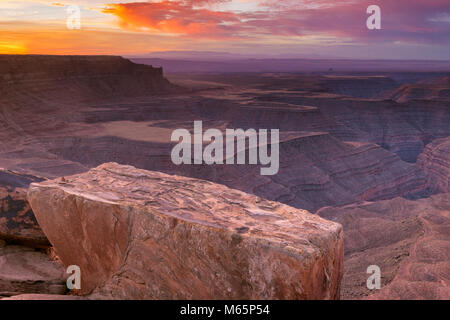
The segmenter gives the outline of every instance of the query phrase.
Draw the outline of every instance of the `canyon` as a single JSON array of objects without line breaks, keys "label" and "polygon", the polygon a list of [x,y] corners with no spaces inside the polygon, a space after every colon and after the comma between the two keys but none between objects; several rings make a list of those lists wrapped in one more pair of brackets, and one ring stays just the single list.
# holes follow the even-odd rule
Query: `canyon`
[{"label": "canyon", "polygon": [[[80,262],[95,275],[87,279],[88,294],[95,298],[234,298],[238,297],[269,298],[418,299],[449,299],[449,277],[449,167],[450,107],[448,74],[429,72],[343,72],[289,73],[277,72],[205,74],[180,73],[163,75],[162,69],[134,63],[121,57],[99,56],[20,56],[0,55],[0,239],[3,243],[0,260],[9,265],[16,263],[11,254],[23,255],[35,262],[36,270],[52,270],[44,280],[27,271],[0,274],[0,296],[37,298],[52,295],[56,298],[67,293],[59,287],[64,281],[63,267],[70,263],[68,249],[61,240],[67,232],[76,232],[61,212],[75,212],[73,203],[89,206],[82,216],[85,230],[98,229],[103,231],[84,235],[92,245],[77,252],[79,260],[98,242],[113,246],[112,263],[105,257],[96,261],[96,269]],[[236,261],[236,269],[223,271],[228,275],[221,288],[206,285],[212,269],[220,264],[209,255],[210,266],[193,274],[194,259],[188,269],[178,268],[176,259],[191,252],[172,233],[159,258],[148,253],[151,243],[139,245],[125,235],[120,240],[112,237],[115,218],[104,214],[111,203],[121,215],[130,202],[133,217],[147,211],[142,192],[147,195],[149,207],[161,205],[155,188],[173,183],[174,190],[167,190],[172,214],[182,209],[191,215],[202,208],[219,219],[231,213],[220,210],[222,203],[208,209],[214,190],[239,196],[239,200],[226,198],[236,216],[244,216],[242,205],[259,200],[270,203],[270,215],[284,216],[276,208],[289,208],[305,219],[320,222],[298,224],[299,234],[288,228],[281,234],[307,248],[300,238],[316,235],[321,247],[330,251],[321,257],[321,267],[339,259],[340,241],[329,240],[331,226],[342,225],[344,238],[342,282],[336,265],[325,270],[334,281],[323,287],[308,282],[306,291],[297,292],[280,279],[281,292],[248,289],[263,287],[262,283],[238,286],[236,278],[248,284],[241,260]],[[171,151],[177,143],[170,140],[172,132],[181,127],[193,132],[193,121],[202,121],[204,130],[212,128],[225,132],[229,129],[279,129],[279,172],[272,176],[260,176],[261,165],[175,165],[171,160]],[[146,256],[149,264],[155,265],[154,259],[170,259],[173,270],[159,268],[158,272],[170,278],[170,287],[150,288],[143,279],[151,277],[137,259],[122,265],[123,249],[134,242],[136,256]],[[214,240],[223,255],[233,254],[221,231],[232,227],[241,228],[243,221],[221,222],[219,231],[195,239],[199,241]],[[377,293],[365,288],[366,269],[371,264],[380,265],[383,288]],[[253,222],[263,229],[259,239],[270,241],[279,236],[272,218],[265,217]],[[300,260],[288,271],[282,264],[268,268],[265,272],[296,272],[306,261]],[[151,176],[153,182],[145,183],[138,178],[127,178],[126,174]],[[195,219],[195,228],[206,228],[205,217]],[[30,281],[45,282],[45,287],[25,288]],[[176,272],[190,275],[186,280],[174,280]],[[181,225],[188,222],[182,216],[169,218]],[[306,268],[316,282],[323,276]],[[209,198],[197,188],[208,185]],[[128,200],[109,199],[118,192]],[[242,259],[250,259],[249,252],[238,251]],[[218,254],[202,248],[197,254]],[[132,237],[145,237],[143,228]],[[157,231],[151,223],[142,221],[148,228]],[[257,277],[264,271],[254,269],[252,273]],[[294,222],[286,215],[286,226]],[[188,282],[197,290],[186,290]],[[127,276],[117,275],[121,267]],[[225,284],[232,286],[232,294],[228,292]],[[123,222],[129,228],[137,223]],[[185,188],[189,180],[193,189]]]}]

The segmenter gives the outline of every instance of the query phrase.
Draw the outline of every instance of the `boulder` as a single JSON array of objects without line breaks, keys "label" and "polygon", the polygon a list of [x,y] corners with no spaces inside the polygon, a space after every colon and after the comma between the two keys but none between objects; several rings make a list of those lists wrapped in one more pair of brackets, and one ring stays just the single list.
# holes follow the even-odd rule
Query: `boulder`
[{"label": "boulder", "polygon": [[28,198],[39,223],[64,265],[79,265],[81,272],[81,294],[120,299],[338,299],[343,266],[343,233],[341,225],[321,218],[306,211],[263,199],[207,181],[142,170],[114,163],[107,163],[85,173],[56,180],[30,184]]}]

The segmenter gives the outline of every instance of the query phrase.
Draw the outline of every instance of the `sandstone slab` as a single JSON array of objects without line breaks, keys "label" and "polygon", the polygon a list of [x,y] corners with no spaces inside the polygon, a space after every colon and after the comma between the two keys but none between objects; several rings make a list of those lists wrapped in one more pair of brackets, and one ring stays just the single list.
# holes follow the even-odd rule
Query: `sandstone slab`
[{"label": "sandstone slab", "polygon": [[304,211],[264,199],[206,181],[143,170],[108,162],[86,173],[57,180],[34,183],[30,186],[28,198],[39,222],[64,265],[78,265],[81,270],[81,293],[123,299],[338,299],[343,265],[343,235],[341,226]]}]

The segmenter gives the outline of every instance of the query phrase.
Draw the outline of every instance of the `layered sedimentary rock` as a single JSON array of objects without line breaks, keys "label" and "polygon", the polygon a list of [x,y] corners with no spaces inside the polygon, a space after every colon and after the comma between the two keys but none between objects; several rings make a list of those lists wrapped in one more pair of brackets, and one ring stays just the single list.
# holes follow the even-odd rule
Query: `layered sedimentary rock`
[{"label": "layered sedimentary rock", "polygon": [[106,297],[133,299],[156,298],[181,299],[338,299],[343,255],[343,236],[341,226],[304,211],[254,196],[206,181],[141,170],[108,162],[86,173],[57,180],[31,184],[28,195],[29,200],[40,224],[64,264],[80,265],[82,277],[82,293]]},{"label": "layered sedimentary rock", "polygon": [[84,113],[91,108],[91,104],[107,101],[117,103],[123,100],[134,101],[142,96],[148,101],[156,100],[156,97],[179,90],[164,78],[161,69],[143,65],[137,65],[121,57],[105,56],[30,56],[0,55],[0,142],[0,167],[31,173],[46,177],[55,177],[70,173],[78,173],[88,169],[79,164],[59,159],[38,144],[40,140],[68,136],[75,134],[88,135],[100,130],[94,126],[89,127],[83,123],[87,120]]},{"label": "layered sedimentary rock", "polygon": [[[400,196],[414,196],[423,194],[426,182],[424,173],[414,164],[404,162],[397,156],[374,144],[366,143],[344,143],[327,133],[311,132],[296,132],[288,134],[281,134],[279,149],[280,170],[275,176],[261,176],[259,165],[174,165],[170,156],[174,143],[162,143],[157,141],[133,140],[116,137],[82,138],[66,138],[60,148],[56,147],[51,151],[63,158],[92,167],[111,160],[145,169],[204,179],[218,183],[271,200],[278,201],[299,208],[314,211],[324,206],[348,204],[355,201],[385,199]],[[152,133],[148,130],[142,130],[142,137],[147,132]],[[187,129],[193,123],[186,123]],[[170,137],[170,131],[163,133]]]},{"label": "layered sedimentary rock", "polygon": [[390,96],[393,99],[399,102],[406,102],[410,100],[445,100],[450,101],[450,77],[443,77],[441,78],[424,81],[414,84],[407,84],[403,85],[394,91]]},{"label": "layered sedimentary rock", "polygon": [[342,126],[347,129],[347,133],[341,130],[338,135],[330,131],[334,135],[340,139],[347,141],[353,141],[370,142],[378,144],[384,148],[399,155],[403,161],[416,162],[418,156],[423,150],[425,145],[436,139],[450,136],[450,102],[446,100],[413,100],[406,103],[400,103],[390,100],[362,100],[339,97],[331,97],[324,94],[316,94],[296,92],[278,92],[261,95],[257,98],[262,101],[282,101],[286,103],[301,105],[309,105],[317,107],[323,114],[337,122]]},{"label": "layered sedimentary rock", "polygon": [[424,169],[427,175],[429,188],[437,192],[450,192],[450,137],[446,138],[438,139],[427,145],[423,153],[418,158],[417,164]]},{"label": "layered sedimentary rock", "polygon": [[64,270],[57,262],[50,260],[48,256],[44,253],[40,252],[28,247],[12,245],[5,245],[0,239],[0,297],[11,296],[22,294],[29,294],[33,293],[42,294],[64,294],[66,290],[66,286],[64,278]]},{"label": "layered sedimentary rock", "polygon": [[343,95],[361,98],[375,98],[396,87],[397,83],[392,79],[386,76],[347,76],[341,75],[339,76],[326,76],[324,82],[324,86],[331,92]]},{"label": "layered sedimentary rock", "polygon": [[26,198],[26,195],[29,183],[44,180],[31,175],[20,174],[12,171],[0,169],[0,238],[11,243],[15,243],[24,244],[35,247],[45,247],[49,246],[47,239],[38,225],[30,206]]},{"label": "layered sedimentary rock", "polygon": [[[356,76],[327,76],[287,74],[186,75],[184,79],[204,81],[215,90],[193,91],[185,95],[162,95],[174,89],[162,77],[160,69],[136,65],[118,57],[96,57],[0,56],[0,167],[6,168],[0,172],[0,233],[8,242],[32,238],[30,244],[36,247],[38,237],[45,240],[24,197],[24,191],[33,180],[30,176],[53,178],[78,174],[105,162],[114,161],[146,169],[204,179],[296,207],[313,211],[325,206],[343,205],[359,201],[387,199],[402,196],[413,198],[447,190],[446,147],[431,149],[434,143],[419,158],[419,167],[414,163],[426,144],[450,135],[450,105],[445,96],[446,80],[425,86],[428,91],[412,95],[386,96],[390,100],[360,99],[379,95],[393,83],[388,77]],[[205,128],[255,128],[280,129],[280,170],[277,176],[261,176],[258,166],[239,165],[216,166],[174,166],[170,158],[171,147],[170,134],[177,128],[191,128],[194,120],[203,120]],[[383,274],[390,279],[396,275],[395,269],[408,253],[420,230],[415,216],[405,217],[397,221],[385,218],[368,239],[356,236],[359,230],[365,230],[379,218],[360,221],[355,218],[355,225],[349,229],[349,245],[356,247],[359,242],[364,248],[356,248],[354,253],[382,242],[381,238],[392,239],[397,233],[406,243],[391,251],[393,244],[378,248],[375,257],[386,258]],[[108,287],[117,288],[124,283],[132,283],[126,288],[147,286],[140,278],[147,278],[147,271],[134,274],[130,267],[124,275],[115,277],[119,285],[108,279]],[[355,284],[352,289],[344,284],[344,297],[365,297]],[[351,267],[359,282],[364,284],[368,275]],[[414,74],[415,81],[436,75]],[[401,82],[410,82],[411,73],[406,73]],[[188,196],[197,201],[200,197],[196,194]],[[18,177],[28,177],[17,185]],[[181,277],[188,274],[180,268]],[[202,297],[213,295],[206,291]],[[99,235],[98,242],[106,242]]]},{"label": "layered sedimentary rock", "polygon": [[155,68],[151,66],[135,64],[128,60],[117,56],[79,56],[1,55],[0,60],[0,71],[2,75],[0,79],[2,95],[10,96],[28,90],[28,96],[38,95],[50,97],[64,101],[78,95],[80,99],[90,99],[109,95],[120,96],[144,95],[167,92],[176,88],[163,77],[162,68]]},{"label": "layered sedimentary rock", "polygon": [[[344,272],[341,295],[343,299],[450,299],[450,194],[433,195],[429,198],[412,201],[401,198],[382,201],[354,204],[338,208],[330,207],[321,209],[318,214],[323,217],[342,224],[345,232],[345,249]],[[369,290],[366,285],[366,281],[371,274],[367,274],[367,268],[372,265],[377,265],[381,271],[381,290]]]},{"label": "layered sedimentary rock", "polygon": [[[224,91],[175,96],[130,97],[113,86],[102,86],[102,79],[110,77],[125,79],[138,67],[123,59],[115,57],[55,57],[56,71],[49,71],[52,77],[65,77],[70,82],[56,81],[65,88],[22,91],[22,83],[28,76],[13,81],[8,95],[1,96],[3,109],[0,115],[0,137],[6,144],[0,147],[0,166],[15,170],[22,170],[49,178],[79,173],[105,162],[114,161],[146,169],[206,179],[311,211],[326,205],[341,205],[355,200],[378,199],[421,193],[420,186],[426,187],[420,170],[400,161],[388,152],[381,152],[374,144],[363,146],[363,142],[373,142],[413,163],[424,145],[435,138],[449,135],[450,109],[442,105],[403,105],[393,102],[350,99],[327,93],[320,78],[302,75],[256,75],[256,85],[246,83],[247,76],[231,78],[237,85]],[[289,156],[281,155],[282,166],[280,172],[291,172],[273,182],[259,176],[258,169],[235,167],[210,168],[195,166],[174,168],[170,159],[171,144],[169,140],[171,132],[178,128],[189,128],[195,120],[202,120],[213,128],[278,128],[283,133],[298,133],[304,142],[292,142],[288,144],[302,146],[296,149],[289,146]],[[45,68],[14,62],[21,74],[30,74],[29,79],[41,78]],[[140,89],[148,82],[138,77],[122,85],[133,95],[141,95]],[[87,91],[81,95],[70,81],[81,81],[83,87],[103,87],[98,92],[108,92],[107,97]],[[348,169],[341,179],[342,168],[335,168],[334,163],[341,160]],[[328,78],[333,83],[341,81],[347,86],[347,77]],[[312,157],[321,163],[310,171]],[[320,147],[313,147],[307,140],[319,140]],[[38,57],[48,66],[51,57]],[[305,157],[307,165],[294,163],[291,158],[302,162]],[[342,141],[347,141],[354,145],[343,146]],[[5,65],[5,73],[14,72]],[[335,148],[340,150],[334,160]],[[136,84],[137,90],[127,87]],[[247,180],[241,179],[243,170]],[[87,67],[98,64],[98,69]],[[368,177],[373,171],[379,174]],[[300,177],[296,182],[292,175]],[[344,184],[351,180],[349,188]],[[307,175],[311,180],[301,179]],[[376,82],[378,78],[368,77]]]},{"label": "layered sedimentary rock", "polygon": [[425,177],[423,172],[415,165],[403,162],[395,155],[374,144],[366,143],[344,143],[330,135],[326,133],[302,133],[281,141],[279,146],[280,160],[280,170],[275,176],[261,176],[259,172],[261,166],[245,166],[234,165],[205,167],[185,166],[183,174],[209,179],[243,191],[252,193],[267,199],[281,202],[296,207],[314,211],[324,206],[345,204],[363,200],[373,200],[386,199],[398,196],[415,196],[424,194]]},{"label": "layered sedimentary rock", "polygon": [[34,248],[48,248],[50,244],[39,226],[27,200],[27,190],[30,183],[44,181],[40,177],[8,170],[0,169],[0,298],[24,294],[63,294],[66,290],[63,268],[56,262],[51,260],[47,254]]}]

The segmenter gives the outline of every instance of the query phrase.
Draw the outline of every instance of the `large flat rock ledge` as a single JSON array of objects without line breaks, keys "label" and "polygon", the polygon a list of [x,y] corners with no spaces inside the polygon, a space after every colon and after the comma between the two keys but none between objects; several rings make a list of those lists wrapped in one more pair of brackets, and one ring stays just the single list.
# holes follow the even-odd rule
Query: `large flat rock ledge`
[{"label": "large flat rock ledge", "polygon": [[142,170],[114,163],[106,163],[83,174],[32,184],[28,192],[28,199],[40,225],[65,266],[78,265],[81,269],[81,294],[114,299],[338,299],[343,268],[343,231],[341,225],[323,219],[306,211],[263,199],[207,181]]}]

